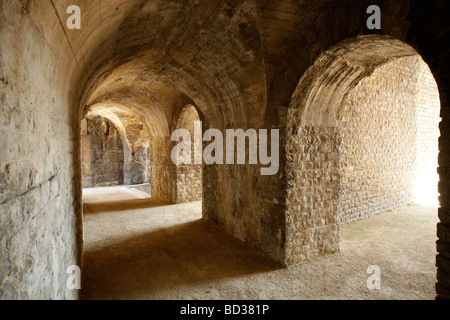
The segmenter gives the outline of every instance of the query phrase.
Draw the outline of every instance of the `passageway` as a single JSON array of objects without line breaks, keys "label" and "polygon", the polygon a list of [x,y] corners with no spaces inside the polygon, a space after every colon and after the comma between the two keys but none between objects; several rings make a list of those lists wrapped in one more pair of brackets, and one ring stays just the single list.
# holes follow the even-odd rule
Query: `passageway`
[{"label": "passageway", "polygon": [[[151,199],[142,199],[142,193],[123,187],[96,188],[85,195],[85,226],[83,299],[295,299],[435,299],[435,237],[429,237],[434,234],[437,220],[437,209],[432,207],[412,206],[363,220],[343,227],[341,253],[321,257],[287,268],[283,268],[254,250],[201,219],[201,202],[174,205]],[[381,270],[382,291],[371,291],[367,289],[367,267],[377,264]]]}]

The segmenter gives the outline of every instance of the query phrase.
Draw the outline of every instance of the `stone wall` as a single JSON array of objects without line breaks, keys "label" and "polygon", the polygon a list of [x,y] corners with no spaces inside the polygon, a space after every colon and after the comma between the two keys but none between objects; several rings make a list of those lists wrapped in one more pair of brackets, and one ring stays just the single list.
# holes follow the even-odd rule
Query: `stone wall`
[{"label": "stone wall", "polygon": [[[203,215],[205,219],[219,226],[228,233],[281,264],[286,265],[285,254],[285,212],[286,190],[280,186],[280,182],[285,173],[280,169],[277,174],[270,176],[261,176],[261,165],[249,165],[247,156],[245,165],[204,165],[203,183],[204,187],[203,196]],[[283,168],[284,162],[281,162],[279,168]],[[283,161],[282,154],[279,161]]]},{"label": "stone wall", "polygon": [[133,117],[121,117],[121,122],[124,128],[125,140],[127,144],[126,149],[129,150],[125,157],[126,165],[125,163],[124,184],[129,185],[135,185],[149,183],[151,179],[150,138],[147,126],[137,115]]},{"label": "stone wall", "polygon": [[428,66],[422,60],[419,64],[419,77],[416,86],[416,123],[417,127],[416,152],[416,164],[415,181],[413,193],[413,202],[426,205],[439,206],[438,195],[438,189],[439,175],[437,171],[438,163],[439,142],[440,132],[439,128],[441,107],[439,93],[436,82],[431,73]]},{"label": "stone wall", "polygon": [[171,150],[172,143],[169,137],[153,137],[150,142],[151,162],[151,191],[152,197],[166,201],[176,203],[176,168],[171,159]]},{"label": "stone wall", "polygon": [[[437,189],[436,179],[439,108],[438,93],[435,86],[433,77],[420,57],[414,56],[395,60],[379,68],[369,77],[362,80],[346,99],[338,119],[341,138],[341,181],[339,197],[339,208],[340,222],[344,224],[410,204],[414,199],[417,172],[421,174],[419,185],[434,175],[434,185],[427,187]],[[434,158],[434,163],[426,160]]]},{"label": "stone wall", "polygon": [[67,278],[66,269],[72,265],[81,265],[81,234],[80,215],[81,209],[77,196],[78,192],[75,181],[79,179],[74,166],[78,147],[76,126],[72,126],[77,116],[70,107],[74,103],[62,78],[67,73],[62,70],[60,62],[66,59],[53,50],[40,28],[42,22],[34,12],[27,15],[18,1],[0,1],[0,103],[0,299],[77,299],[78,290],[69,290],[66,285]]},{"label": "stone wall", "polygon": [[292,169],[288,172],[289,185],[287,194],[286,229],[286,263],[290,264],[310,258],[321,254],[337,252],[339,250],[340,232],[337,213],[339,204],[340,180],[339,164],[341,139],[337,128],[326,128],[302,127],[294,135],[290,135],[288,143],[294,148],[289,150],[287,156]]},{"label": "stone wall", "polygon": [[118,131],[110,121],[101,118],[94,120],[83,120],[81,130],[81,158],[82,180],[83,188],[120,185],[124,184],[124,152],[123,143]]},{"label": "stone wall", "polygon": [[202,178],[203,172],[202,168],[204,165],[194,164],[194,156],[195,144],[194,125],[196,121],[200,121],[199,115],[194,106],[186,106],[182,111],[179,117],[177,127],[179,129],[185,129],[190,132],[191,140],[191,154],[192,164],[181,164],[177,166],[177,176],[176,180],[177,188],[177,195],[176,202],[181,203],[201,200],[203,191]]}]

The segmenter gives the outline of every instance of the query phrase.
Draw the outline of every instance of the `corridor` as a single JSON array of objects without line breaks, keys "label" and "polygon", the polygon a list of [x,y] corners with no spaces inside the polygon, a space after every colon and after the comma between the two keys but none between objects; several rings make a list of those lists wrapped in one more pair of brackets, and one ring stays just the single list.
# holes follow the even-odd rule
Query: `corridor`
[{"label": "corridor", "polygon": [[[215,226],[201,219],[201,202],[174,205],[148,198],[144,192],[128,187],[123,186],[88,189],[84,190],[84,258],[82,292],[82,299],[138,299],[177,299],[222,299],[226,300],[257,299],[267,300],[294,299],[435,299],[435,264],[437,208],[415,205],[386,213],[342,227],[341,252],[333,255],[323,256],[299,264],[284,268],[225,233]],[[368,290],[367,285],[367,267],[377,264],[381,270],[381,290]]]}]

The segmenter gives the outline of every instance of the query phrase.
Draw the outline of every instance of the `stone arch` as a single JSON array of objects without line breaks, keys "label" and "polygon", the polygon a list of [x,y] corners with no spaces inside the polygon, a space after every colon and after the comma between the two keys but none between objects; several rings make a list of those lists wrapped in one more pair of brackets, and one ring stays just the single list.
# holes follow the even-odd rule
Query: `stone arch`
[{"label": "stone arch", "polygon": [[[152,197],[165,201],[175,203],[177,202],[177,177],[176,168],[171,159],[171,152],[173,145],[171,138],[171,133],[176,127],[178,118],[183,107],[187,105],[194,105],[204,126],[207,126],[206,118],[194,102],[187,96],[171,86],[150,84],[138,89],[129,87],[118,90],[112,85],[112,89],[99,84],[90,88],[90,95],[82,98],[89,103],[85,110],[94,111],[121,123],[124,128],[125,135],[130,136],[127,130],[127,123],[139,120],[143,129],[138,140],[143,142],[148,147],[145,153],[149,152],[148,161],[135,161],[132,146],[134,141],[128,141],[130,154],[128,157],[130,161],[128,172],[132,172],[137,163],[143,168],[147,167],[146,175],[148,178],[146,182],[151,184],[151,191]],[[127,91],[138,90],[137,99],[131,99],[132,93]],[[127,184],[136,184],[129,181],[135,181],[131,178],[126,179]],[[84,109],[80,109],[81,114],[85,113]],[[139,82],[136,87],[140,86]]]},{"label": "stone arch", "polygon": [[132,108],[119,104],[100,104],[89,106],[84,112],[84,117],[88,118],[97,117],[101,117],[110,121],[117,129],[122,140],[124,156],[124,171],[123,184],[128,185],[150,184],[151,156],[150,152],[151,134],[145,120],[143,120],[141,115]]},{"label": "stone arch", "polygon": [[339,116],[342,112],[342,107],[347,96],[363,79],[373,74],[376,69],[396,59],[418,55],[416,51],[408,45],[392,37],[371,35],[373,36],[362,36],[345,40],[320,55],[314,63],[302,76],[293,94],[287,113],[285,149],[287,185],[286,230],[286,262],[289,264],[301,261],[311,256],[339,251],[340,236],[339,197],[341,186],[341,136],[339,126]]},{"label": "stone arch", "polygon": [[378,67],[397,58],[415,55],[418,54],[413,48],[392,37],[371,35],[372,36],[362,36],[341,42],[329,50],[320,55],[313,65],[303,75],[292,97],[289,116],[294,116],[302,121],[300,125],[326,127],[335,125],[336,115],[344,99],[353,88],[364,78],[371,75]]}]

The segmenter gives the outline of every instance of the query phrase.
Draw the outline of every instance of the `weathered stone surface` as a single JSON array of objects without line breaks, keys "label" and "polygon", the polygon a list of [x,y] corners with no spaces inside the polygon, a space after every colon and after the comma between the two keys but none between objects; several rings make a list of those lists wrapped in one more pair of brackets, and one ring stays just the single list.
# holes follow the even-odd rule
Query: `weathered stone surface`
[{"label": "weathered stone surface", "polygon": [[87,124],[87,130],[86,135],[81,134],[81,154],[82,184],[83,188],[102,186],[122,185],[124,181],[124,150],[122,141],[117,130],[112,123],[105,119],[99,119],[97,120],[86,120]]},{"label": "weathered stone surface", "polygon": [[338,252],[340,235],[339,231],[338,200],[340,189],[340,175],[339,166],[341,138],[337,129],[333,128],[323,128],[305,127],[298,130],[297,135],[289,137],[293,141],[288,143],[291,147],[287,155],[287,159],[292,165],[289,172],[289,187],[287,195],[286,226],[286,258],[288,265],[319,254]]},{"label": "weathered stone surface", "polygon": [[[113,182],[108,184],[113,185],[121,184],[132,185],[145,184],[150,183],[151,162],[150,145],[151,136],[148,127],[140,114],[127,107],[107,106],[100,104],[88,108],[83,112],[88,120],[82,120],[82,138],[89,133],[93,132],[92,136],[97,136],[97,141],[102,141],[104,135],[100,127],[95,130],[101,132],[95,134],[94,129],[90,128],[92,120],[98,121],[102,119],[108,123],[109,128],[114,128],[112,135],[114,139],[107,139],[103,144],[95,143],[90,143],[90,149],[86,146],[83,150],[83,138],[82,141],[82,153],[89,155],[93,150],[99,153],[105,152],[105,170],[114,171],[118,171],[121,163],[121,172],[117,172],[114,177],[110,177]],[[108,159],[115,163],[115,167],[109,168],[107,166]],[[95,167],[89,173],[95,176],[96,172]],[[97,185],[94,183],[86,186],[92,186]],[[118,146],[122,151],[116,150]],[[114,152],[108,151],[113,148]],[[84,121],[88,121],[85,126]],[[98,159],[97,162],[102,163]]]},{"label": "weathered stone surface", "polygon": [[[195,164],[194,153],[195,155],[195,136],[194,123],[200,121],[199,115],[194,106],[188,104],[182,111],[179,117],[177,129],[185,129],[189,131],[191,139],[190,143],[191,145],[191,164],[181,164],[177,166],[176,189],[177,194],[176,197],[176,202],[181,203],[201,200],[203,191],[202,186],[203,165]],[[203,145],[202,141],[196,142],[201,146]]]}]

